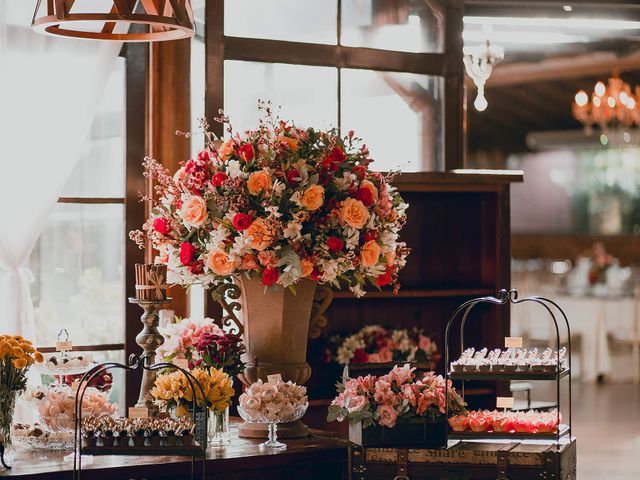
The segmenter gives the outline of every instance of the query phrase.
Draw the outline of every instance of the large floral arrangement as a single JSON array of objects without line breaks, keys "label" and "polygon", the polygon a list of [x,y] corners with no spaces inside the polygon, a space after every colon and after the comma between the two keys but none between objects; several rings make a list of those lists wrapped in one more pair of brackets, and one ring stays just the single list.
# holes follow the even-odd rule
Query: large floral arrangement
[{"label": "large floral arrangement", "polygon": [[[406,421],[416,417],[423,417],[434,419],[446,413],[446,380],[441,376],[436,376],[434,372],[427,372],[419,379],[414,373],[415,369],[408,366],[401,367],[395,366],[388,374],[378,377],[370,375],[346,380],[340,389],[340,393],[332,402],[329,408],[328,421],[342,421],[347,419],[351,422],[362,422],[363,429],[373,424],[393,428],[398,421]],[[453,388],[449,380],[449,411],[453,414],[461,414],[465,412],[465,403]]]},{"label": "large floral arrangement", "polygon": [[366,363],[407,362],[430,363],[437,361],[439,357],[437,345],[421,328],[403,329],[387,329],[377,325],[364,326],[360,331],[345,338],[339,336],[332,339],[333,344],[338,345],[335,354],[331,354],[334,360],[343,365],[351,363]]},{"label": "large floral arrangement", "polygon": [[[266,287],[277,284],[288,288],[304,277],[334,285],[345,285],[358,296],[363,295],[367,281],[376,287],[391,285],[398,290],[398,272],[405,264],[408,249],[397,238],[405,220],[407,206],[390,182],[390,177],[370,170],[369,150],[351,132],[342,139],[336,129],[321,131],[312,128],[302,129],[273,117],[268,104],[262,104],[265,114],[257,129],[238,135],[228,126],[230,138],[224,142],[205,130],[209,127],[203,123],[208,147],[186,163],[172,176],[154,160],[145,160],[146,175],[154,179],[156,194],[152,214],[141,231],[132,232],[131,237],[142,247],[148,239],[161,252],[158,261],[168,264],[170,281],[183,284],[201,283],[208,286],[232,275],[247,274],[261,278]],[[217,120],[229,123],[224,117]]]},{"label": "large floral arrangement", "polygon": [[[196,404],[201,407],[206,407],[215,412],[224,412],[229,405],[234,394],[231,378],[220,369],[210,368],[196,368],[191,372],[202,388],[202,392],[194,383],[196,394]],[[151,391],[157,405],[165,411],[175,409],[176,416],[182,416],[186,414],[193,404],[193,392],[186,376],[180,370],[169,373],[161,373],[156,379],[155,384]]]},{"label": "large floral arrangement", "polygon": [[182,320],[178,319],[173,323],[159,329],[165,340],[164,344],[158,348],[158,354],[163,361],[171,362],[177,359],[186,359],[189,363],[189,369],[203,366],[221,369],[232,377],[244,371],[244,364],[241,360],[241,355],[246,351],[240,336],[225,331],[214,323],[212,319],[192,320],[187,318]]}]

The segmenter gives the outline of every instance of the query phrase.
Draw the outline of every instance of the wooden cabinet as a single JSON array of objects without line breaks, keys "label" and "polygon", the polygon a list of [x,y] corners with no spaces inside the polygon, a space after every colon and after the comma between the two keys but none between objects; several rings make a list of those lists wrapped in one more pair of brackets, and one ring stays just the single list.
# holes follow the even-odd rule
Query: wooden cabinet
[{"label": "wooden cabinet", "polygon": [[[412,250],[406,266],[399,275],[403,287],[397,295],[389,291],[373,291],[359,300],[347,291],[336,292],[334,300],[326,315],[329,321],[325,334],[355,332],[365,325],[376,324],[401,328],[420,326],[433,335],[442,353],[444,348],[444,328],[449,317],[462,302],[473,297],[496,294],[500,288],[510,288],[510,228],[509,193],[510,183],[522,181],[522,173],[518,171],[499,171],[481,172],[461,170],[453,172],[409,173],[400,175],[394,183],[409,204],[408,220],[400,236]],[[487,307],[478,312],[484,319],[468,326],[467,344],[498,348],[509,329],[509,310]],[[326,400],[335,393],[334,384],[341,370],[321,362],[321,340],[311,343],[309,350],[313,373],[308,385],[316,409],[326,409]],[[480,384],[477,390],[479,403],[495,395],[497,386]],[[327,427],[316,423],[323,416],[310,411],[307,418],[315,426]],[[439,373],[445,373],[442,359],[438,365]],[[459,353],[454,350],[451,355],[455,358]]]}]

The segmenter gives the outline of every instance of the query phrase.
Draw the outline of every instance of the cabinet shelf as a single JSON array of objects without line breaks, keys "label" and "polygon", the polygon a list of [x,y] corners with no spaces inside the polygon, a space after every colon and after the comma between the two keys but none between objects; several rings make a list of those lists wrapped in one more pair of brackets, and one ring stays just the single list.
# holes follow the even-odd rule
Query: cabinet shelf
[{"label": "cabinet shelf", "polygon": [[82,447],[79,453],[89,455],[113,455],[144,456],[202,456],[204,452],[203,448],[196,443],[190,446],[160,446],[156,447],[148,446],[104,446]]},{"label": "cabinet shelf", "polygon": [[454,440],[485,440],[489,441],[496,440],[508,440],[512,439],[517,440],[551,440],[556,441],[570,433],[569,425],[561,424],[558,432],[539,433],[499,432],[474,432],[470,431],[464,432],[458,432],[450,431],[447,438]]},{"label": "cabinet shelf", "polygon": [[[370,298],[432,298],[455,297],[472,297],[482,295],[490,295],[495,294],[495,289],[481,288],[479,289],[451,289],[419,290],[401,289],[396,295],[391,291],[367,291],[366,295],[359,300]],[[353,293],[347,290],[345,291],[334,291],[334,299],[349,298],[353,298]]]},{"label": "cabinet shelf", "polygon": [[564,369],[559,374],[556,372],[513,372],[480,372],[476,373],[470,372],[450,372],[448,377],[452,380],[494,380],[499,381],[522,380],[558,380],[569,375],[569,369]]}]

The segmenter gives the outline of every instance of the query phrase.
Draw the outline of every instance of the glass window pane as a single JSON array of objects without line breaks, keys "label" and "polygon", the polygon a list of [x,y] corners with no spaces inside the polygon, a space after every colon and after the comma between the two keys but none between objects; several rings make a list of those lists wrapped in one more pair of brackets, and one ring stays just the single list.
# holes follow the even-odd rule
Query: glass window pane
[{"label": "glass window pane", "polygon": [[62,197],[123,197],[125,186],[125,73],[125,59],[119,56],[107,84],[81,157],[74,169],[62,193]]},{"label": "glass window pane", "polygon": [[33,297],[38,345],[53,345],[59,329],[66,328],[75,344],[90,344],[119,343],[124,341],[125,296],[124,277],[124,205],[97,205],[57,204],[30,258],[30,266],[36,279],[31,288]]},{"label": "glass window pane", "polygon": [[300,127],[328,128],[337,125],[337,68],[250,62],[225,61],[224,96],[225,114],[230,117],[234,131],[240,132],[257,127],[259,115],[257,108],[257,100],[272,101],[274,114],[279,114],[283,119],[292,120]]},{"label": "glass window pane", "polygon": [[226,36],[269,39],[311,43],[336,44],[337,38],[337,0],[224,0],[224,32]]},{"label": "glass window pane", "polygon": [[387,50],[426,53],[439,53],[443,51],[444,13],[443,1],[427,0],[342,0],[342,15],[341,44],[346,46],[365,47]]},{"label": "glass window pane", "polygon": [[443,79],[439,77],[407,73],[380,72],[365,70],[342,69],[341,90],[341,123],[343,134],[352,129],[367,145],[374,161],[372,168],[380,171],[401,170],[406,172],[417,171],[434,171],[443,169],[443,128],[442,124],[443,112]]}]

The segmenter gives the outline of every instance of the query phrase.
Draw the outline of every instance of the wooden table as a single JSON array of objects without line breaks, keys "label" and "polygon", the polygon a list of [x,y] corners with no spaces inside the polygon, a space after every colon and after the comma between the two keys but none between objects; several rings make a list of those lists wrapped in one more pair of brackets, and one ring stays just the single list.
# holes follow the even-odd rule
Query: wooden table
[{"label": "wooden table", "polygon": [[[261,441],[237,437],[236,427],[232,425],[232,444],[222,449],[209,449],[206,456],[205,471],[207,479],[224,480],[255,480],[283,478],[294,478],[318,480],[346,479],[348,472],[348,442],[325,432],[312,431],[312,436],[303,439],[283,440],[289,446],[284,452],[266,453],[257,448]],[[145,480],[168,479],[177,480],[190,478],[191,457],[167,457],[95,456],[90,464],[83,456],[82,478],[94,480]],[[0,469],[0,477],[11,477],[39,480],[67,480],[73,478],[72,463],[62,460],[70,452],[18,451],[11,471]],[[196,478],[201,478],[202,460],[198,458],[195,463]]]}]

